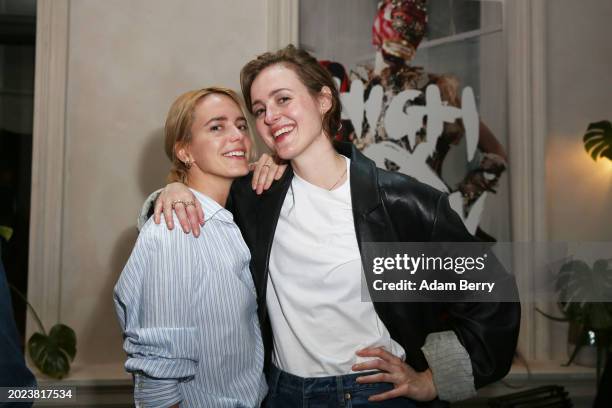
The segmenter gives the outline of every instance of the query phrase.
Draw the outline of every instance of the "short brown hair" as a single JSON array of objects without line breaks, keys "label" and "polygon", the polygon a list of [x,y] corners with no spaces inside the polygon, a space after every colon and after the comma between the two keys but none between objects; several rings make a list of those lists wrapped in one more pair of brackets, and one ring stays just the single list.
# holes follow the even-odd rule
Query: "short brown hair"
[{"label": "short brown hair", "polygon": [[293,70],[301,81],[313,96],[318,96],[324,86],[328,87],[332,94],[332,106],[325,114],[323,118],[323,129],[330,139],[334,138],[340,127],[341,107],[339,93],[330,73],[322,66],[309,53],[290,44],[275,52],[267,52],[260,55],[246,64],[241,70],[240,79],[242,92],[248,108],[252,112],[252,100],[250,94],[252,84],[258,75],[266,68],[273,65],[281,64]]},{"label": "short brown hair", "polygon": [[188,145],[192,139],[191,128],[193,123],[195,110],[199,102],[208,95],[215,94],[225,95],[232,99],[239,107],[243,114],[247,117],[243,101],[235,91],[222,87],[214,86],[196,90],[189,91],[181,95],[173,102],[167,115],[165,126],[165,150],[166,154],[172,163],[172,167],[167,178],[168,182],[180,182],[185,183],[188,172],[188,168],[176,155],[176,147],[181,146]]}]

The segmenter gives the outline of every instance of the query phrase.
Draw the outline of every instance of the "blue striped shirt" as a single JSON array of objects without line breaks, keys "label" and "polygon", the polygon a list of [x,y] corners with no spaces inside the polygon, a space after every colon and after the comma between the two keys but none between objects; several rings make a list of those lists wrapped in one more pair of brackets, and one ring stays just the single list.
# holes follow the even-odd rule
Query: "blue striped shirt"
[{"label": "blue striped shirt", "polygon": [[180,227],[169,231],[163,221],[160,226],[149,220],[142,229],[132,253],[115,287],[114,298],[115,306],[124,334],[124,349],[128,355],[126,370],[135,374],[134,398],[137,406],[152,407],[167,407],[181,401],[181,407],[258,407],[267,392],[263,371],[264,354],[256,308],[256,294],[249,268],[250,254],[231,213],[207,196],[192,190],[203,207],[206,220],[199,239],[184,233]]}]

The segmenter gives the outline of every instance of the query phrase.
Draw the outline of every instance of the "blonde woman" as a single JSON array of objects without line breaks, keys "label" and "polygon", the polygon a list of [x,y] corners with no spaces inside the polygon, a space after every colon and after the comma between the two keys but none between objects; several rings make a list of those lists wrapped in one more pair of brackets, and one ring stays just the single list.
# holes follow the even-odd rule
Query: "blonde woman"
[{"label": "blonde woman", "polygon": [[236,93],[226,88],[212,87],[184,93],[173,103],[167,117],[165,129],[165,150],[172,162],[171,180],[183,182],[194,194],[194,199],[174,203],[175,209],[199,205],[206,212],[206,222],[201,231],[205,239],[199,239],[148,221],[142,229],[139,238],[115,288],[114,298],[116,309],[124,334],[124,348],[127,354],[126,370],[135,375],[135,401],[137,406],[160,407],[258,407],[267,391],[263,374],[264,353],[258,320],[255,289],[249,269],[250,253],[231,214],[225,207],[232,181],[248,173],[248,157],[252,145],[242,104]]}]

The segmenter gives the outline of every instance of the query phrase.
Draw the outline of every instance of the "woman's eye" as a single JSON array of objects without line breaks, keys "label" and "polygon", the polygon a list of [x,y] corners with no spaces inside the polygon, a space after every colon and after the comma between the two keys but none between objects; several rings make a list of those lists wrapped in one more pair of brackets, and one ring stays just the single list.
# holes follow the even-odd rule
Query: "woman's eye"
[{"label": "woman's eye", "polygon": [[241,125],[238,126],[239,130],[243,131],[247,131],[248,130],[248,126],[245,124]]},{"label": "woman's eye", "polygon": [[258,117],[262,116],[265,111],[263,108],[258,108],[253,111],[253,115],[256,117]]},{"label": "woman's eye", "polygon": [[215,132],[220,130],[223,128],[219,125],[214,125],[210,127],[210,131],[211,131]]},{"label": "woman's eye", "polygon": [[279,104],[283,104],[290,100],[290,98],[285,96],[278,98],[278,102]]}]

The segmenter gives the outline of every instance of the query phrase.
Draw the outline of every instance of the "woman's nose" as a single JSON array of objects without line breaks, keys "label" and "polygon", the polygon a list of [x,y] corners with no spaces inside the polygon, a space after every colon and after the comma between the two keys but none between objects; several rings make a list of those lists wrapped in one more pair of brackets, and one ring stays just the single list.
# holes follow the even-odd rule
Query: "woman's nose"
[{"label": "woman's nose", "polygon": [[231,141],[238,141],[244,138],[246,136],[245,135],[241,129],[237,126],[234,126],[231,133],[230,138]]},{"label": "woman's nose", "polygon": [[271,125],[277,121],[279,117],[279,113],[277,109],[273,107],[266,109],[264,120],[264,121],[267,125]]}]

